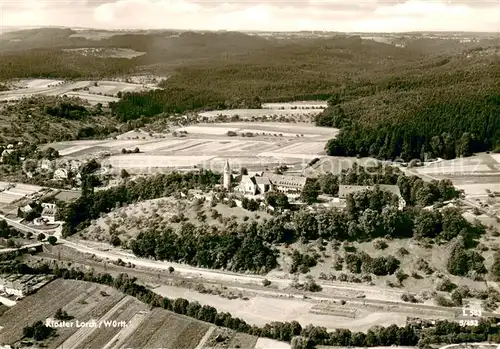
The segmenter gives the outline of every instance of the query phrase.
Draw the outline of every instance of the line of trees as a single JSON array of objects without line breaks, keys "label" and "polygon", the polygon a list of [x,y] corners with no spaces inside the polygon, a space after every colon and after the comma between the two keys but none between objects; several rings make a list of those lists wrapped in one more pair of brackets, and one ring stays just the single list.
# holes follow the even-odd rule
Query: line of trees
[{"label": "line of trees", "polygon": [[50,274],[66,279],[81,280],[103,284],[114,287],[120,291],[154,307],[160,307],[178,314],[186,315],[200,320],[252,335],[290,342],[294,337],[299,336],[306,339],[310,346],[323,345],[366,347],[383,346],[420,346],[434,344],[491,341],[500,343],[500,328],[496,326],[497,319],[493,318],[480,319],[479,326],[464,327],[455,322],[443,321],[438,321],[433,325],[429,324],[409,325],[402,327],[395,325],[387,327],[376,326],[365,332],[352,332],[347,329],[338,329],[329,333],[324,327],[310,325],[303,327],[297,321],[285,322],[272,322],[260,327],[248,324],[240,318],[235,318],[229,313],[220,313],[214,307],[206,305],[202,306],[196,302],[190,302],[183,298],[171,299],[158,295],[143,285],[136,284],[136,278],[124,274],[114,277],[108,274],[96,274],[92,271],[83,271],[72,268],[68,269],[46,264],[33,267],[20,263],[11,263],[0,268],[3,273]]},{"label": "line of trees", "polygon": [[161,260],[181,262],[200,267],[215,269],[226,269],[241,272],[267,273],[277,266],[278,251],[264,240],[255,229],[247,229],[243,226],[238,227],[235,231],[217,231],[215,226],[211,227],[203,226],[197,227],[188,223],[181,225],[177,233],[171,228],[167,228],[163,232],[153,231],[141,233],[131,242],[129,246],[134,254],[141,257],[150,257]]}]

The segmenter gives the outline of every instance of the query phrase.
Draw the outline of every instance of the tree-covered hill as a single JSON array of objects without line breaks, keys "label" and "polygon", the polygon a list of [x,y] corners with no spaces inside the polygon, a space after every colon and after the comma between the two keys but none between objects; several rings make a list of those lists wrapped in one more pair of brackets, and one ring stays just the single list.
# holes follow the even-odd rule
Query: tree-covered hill
[{"label": "tree-covered hill", "polygon": [[448,158],[470,155],[474,152],[489,150],[500,146],[500,59],[485,57],[460,57],[445,60],[441,64],[433,66],[422,66],[419,73],[415,70],[399,72],[391,77],[379,80],[372,84],[372,94],[361,98],[354,98],[350,90],[338,92],[327,110],[316,118],[316,123],[323,126],[340,127],[342,131],[337,139],[329,142],[327,149],[330,155],[367,155],[383,158],[393,158],[401,155],[404,159],[423,158],[427,155]]},{"label": "tree-covered hill", "polygon": [[0,144],[6,144],[21,141],[25,142],[44,143],[67,140],[104,137],[117,132],[118,123],[111,117],[108,109],[99,105],[93,106],[78,98],[74,97],[34,96],[29,98],[25,98],[14,104],[0,104]]},{"label": "tree-covered hill", "polygon": [[[213,33],[177,32],[130,33],[115,35],[100,40],[96,40],[72,36],[78,32],[68,29],[52,29],[33,29],[8,33],[0,38],[0,44],[2,48],[2,60],[0,60],[0,80],[23,77],[85,78],[122,75],[145,71],[162,73],[169,72],[175,67],[194,62],[204,62],[208,59],[248,53],[249,52],[269,49],[279,44],[274,40],[235,32]],[[69,52],[64,50],[94,48],[100,49],[113,48],[131,49],[146,54],[133,58],[104,58],[81,52]]]}]

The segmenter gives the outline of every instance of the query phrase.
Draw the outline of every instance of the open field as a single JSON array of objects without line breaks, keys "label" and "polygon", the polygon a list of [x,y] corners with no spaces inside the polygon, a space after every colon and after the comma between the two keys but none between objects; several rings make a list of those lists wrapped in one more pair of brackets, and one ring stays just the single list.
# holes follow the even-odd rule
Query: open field
[{"label": "open field", "polygon": [[143,324],[135,331],[130,335],[128,340],[124,343],[124,347],[129,348],[154,348],[177,349],[188,349],[195,348],[205,334],[210,329],[210,324],[197,321],[182,317],[160,309],[154,309],[144,320]]},{"label": "open field", "polygon": [[[244,166],[250,168],[271,168],[280,164],[295,165],[300,171],[312,158],[325,155],[324,148],[326,142],[337,134],[338,130],[329,128],[317,127],[306,124],[291,124],[256,122],[250,123],[236,122],[234,123],[224,123],[200,124],[179,128],[175,132],[188,132],[183,138],[164,134],[162,139],[136,135],[140,139],[128,139],[124,137],[114,140],[101,140],[97,141],[87,140],[52,143],[47,145],[59,151],[60,155],[75,158],[91,157],[103,151],[109,151],[112,155],[103,161],[103,165],[111,165],[111,171],[118,173],[123,168],[134,173],[150,173],[165,169],[191,169],[200,167],[221,171],[227,158],[234,169]],[[133,150],[136,146],[142,152],[138,154],[122,154],[121,149]],[[237,132],[238,136],[231,137],[225,134],[229,131]],[[253,136],[242,137],[240,133],[252,132]]]},{"label": "open field", "polygon": [[145,85],[115,81],[103,81],[97,82],[97,87],[94,81],[78,81],[74,82],[59,80],[33,79],[31,80],[22,80],[16,83],[17,89],[0,92],[0,101],[13,101],[18,100],[24,97],[29,97],[35,95],[43,95],[60,96],[65,95],[79,97],[86,100],[91,104],[103,103],[101,104],[119,100],[116,96],[119,91],[126,92],[137,92],[156,88],[151,84]]},{"label": "open field", "polygon": [[345,316],[344,311],[317,311],[325,308],[324,304],[298,299],[277,298],[266,296],[256,296],[247,301],[240,299],[226,299],[216,295],[204,294],[191,290],[169,286],[161,286],[153,290],[158,294],[174,298],[184,298],[190,301],[197,301],[204,305],[212,305],[220,311],[229,312],[235,316],[239,317],[251,324],[261,326],[273,321],[285,321],[296,320],[304,326],[311,324],[322,326],[332,330],[336,328],[347,328],[353,331],[365,331],[375,325],[387,325],[396,324],[404,327],[406,320],[406,314],[371,310],[364,311],[359,308],[353,308],[356,312],[356,317]]},{"label": "open field", "polygon": [[210,111],[199,113],[200,116],[210,119],[216,118],[218,116],[223,116],[232,117],[237,116],[242,119],[252,118],[257,117],[272,118],[274,116],[281,117],[302,116],[313,116],[318,114],[322,112],[324,108],[320,107],[306,107],[294,109],[282,109],[274,107],[273,108],[251,109],[238,109],[218,110]]},{"label": "open field", "polygon": [[208,111],[199,113],[199,116],[209,119],[214,119],[219,116],[233,117],[237,117],[241,119],[251,119],[260,118],[264,119],[283,118],[312,117],[322,112],[327,107],[327,103],[323,101],[296,101],[298,102],[274,103],[263,103],[261,109],[233,109]]},{"label": "open field", "polygon": [[284,343],[269,339],[265,338],[259,338],[256,344],[255,349],[290,349],[291,347],[288,343]]},{"label": "open field", "polygon": [[39,186],[17,183],[0,182],[0,210],[8,210],[11,204],[19,200],[31,197],[41,191],[43,188]]}]

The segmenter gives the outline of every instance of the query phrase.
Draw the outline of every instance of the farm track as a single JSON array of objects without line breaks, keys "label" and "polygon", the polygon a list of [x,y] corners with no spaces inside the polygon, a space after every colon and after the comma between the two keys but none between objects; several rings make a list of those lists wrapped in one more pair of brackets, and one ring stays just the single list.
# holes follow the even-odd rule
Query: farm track
[{"label": "farm track", "polygon": [[203,349],[203,348],[205,344],[211,336],[213,332],[214,332],[217,327],[213,326],[212,325],[206,333],[205,333],[203,337],[198,344],[195,349]]}]

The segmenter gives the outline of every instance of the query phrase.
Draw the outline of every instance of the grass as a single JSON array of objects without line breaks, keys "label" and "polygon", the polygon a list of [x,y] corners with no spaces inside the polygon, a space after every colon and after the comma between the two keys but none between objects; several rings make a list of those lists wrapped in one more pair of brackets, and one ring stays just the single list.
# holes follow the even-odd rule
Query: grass
[{"label": "grass", "polygon": [[[136,236],[139,232],[147,230],[153,226],[160,226],[170,225],[177,228],[181,222],[175,220],[175,217],[185,216],[185,220],[195,225],[199,225],[204,224],[222,226],[223,219],[233,219],[237,222],[243,222],[245,218],[260,220],[270,216],[266,213],[261,211],[251,212],[238,207],[230,207],[223,203],[219,203],[213,208],[209,202],[205,202],[200,205],[195,205],[193,199],[176,199],[170,197],[166,198],[144,201],[136,204],[132,204],[115,210],[99,219],[87,229],[80,233],[80,237],[88,240],[105,241],[109,241],[110,237],[110,229],[115,230],[120,238],[125,243]],[[205,215],[206,219],[202,222],[198,217],[198,211]],[[213,210],[217,211],[221,218],[215,218],[212,215]],[[111,227],[115,224],[115,228]]]}]

